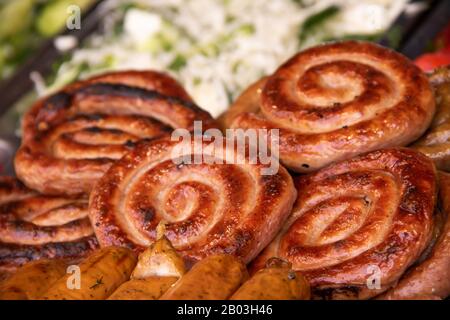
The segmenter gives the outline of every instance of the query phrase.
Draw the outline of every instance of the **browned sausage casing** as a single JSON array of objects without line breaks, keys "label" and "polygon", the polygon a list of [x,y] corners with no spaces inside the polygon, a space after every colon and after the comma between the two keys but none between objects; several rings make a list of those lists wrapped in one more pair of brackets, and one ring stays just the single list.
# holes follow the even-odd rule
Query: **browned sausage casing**
[{"label": "browned sausage casing", "polygon": [[[254,267],[262,267],[268,258],[279,257],[292,263],[293,269],[302,273],[310,283],[314,299],[367,299],[378,295],[394,286],[409,267],[413,265],[429,245],[433,235],[434,223],[434,213],[437,197],[437,175],[433,162],[424,155],[416,151],[404,148],[380,150],[362,155],[349,160],[334,164],[315,173],[297,178],[298,198],[290,217],[278,236],[254,262]],[[379,278],[379,285],[373,286],[371,281]]]},{"label": "browned sausage casing", "polygon": [[421,263],[410,270],[399,282],[395,287],[385,294],[379,297],[379,299],[406,299],[430,296],[437,297],[444,299],[450,295],[450,174],[442,172],[439,173],[440,181],[440,206],[444,216],[444,224],[440,231],[440,235],[428,257]]},{"label": "browned sausage casing", "polygon": [[[310,48],[295,55],[278,68],[273,74],[253,85],[241,95],[221,119],[227,128],[257,129],[279,129],[279,156],[283,165],[296,172],[313,172],[331,163],[351,158],[362,153],[388,147],[406,146],[421,136],[429,126],[435,111],[435,103],[430,85],[426,75],[407,58],[396,52],[369,42],[351,41],[342,41],[322,45]],[[270,130],[268,134],[275,134]]]},{"label": "browned sausage casing", "polygon": [[202,121],[203,128],[214,126],[214,121],[210,115],[195,104],[184,89],[171,77],[163,73],[152,71],[120,71],[100,75],[83,81],[79,81],[69,85],[52,95],[39,100],[33,106],[24,116],[22,129],[23,133],[22,144],[15,157],[15,168],[18,176],[28,187],[47,194],[72,194],[89,193],[95,183],[108,169],[113,163],[134,147],[138,140],[170,134],[172,130],[178,128],[191,129],[195,120]]}]

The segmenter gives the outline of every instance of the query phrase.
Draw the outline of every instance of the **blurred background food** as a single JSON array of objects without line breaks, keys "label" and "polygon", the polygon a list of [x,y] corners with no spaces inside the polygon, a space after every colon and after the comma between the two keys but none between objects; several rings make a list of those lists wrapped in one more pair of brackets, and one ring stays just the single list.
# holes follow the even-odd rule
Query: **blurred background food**
[{"label": "blurred background food", "polygon": [[[154,69],[167,71],[180,80],[200,106],[211,112],[213,116],[218,116],[243,89],[263,75],[271,73],[282,62],[299,50],[327,40],[352,38],[376,40],[380,37],[403,9],[408,0],[285,0],[271,1],[225,0],[104,0],[98,13],[102,16],[101,27],[71,53],[55,63],[54,73],[46,78],[35,74],[34,78],[38,95],[47,94],[74,80],[112,69]],[[2,68],[2,78],[7,77],[30,54],[42,38],[53,36],[64,27],[68,16],[67,8],[71,3],[86,8],[93,0],[8,0],[1,8],[0,16],[7,16],[0,26],[0,36],[2,40],[2,53],[10,52]],[[76,43],[76,39],[65,36],[55,38],[56,47],[64,52]],[[29,105],[29,99],[24,105]]]},{"label": "blurred background food", "polygon": [[5,0],[0,3],[0,79],[5,79],[11,75],[33,52],[43,40],[51,37],[57,35],[66,24],[68,6],[73,5],[79,6],[83,10],[93,3],[93,0],[53,0],[49,1],[43,0]]},{"label": "blurred background food", "polygon": [[145,0],[126,1],[107,0],[103,4],[108,13],[104,15],[102,30],[92,35],[86,42],[63,61],[50,81],[39,84],[40,94],[52,91],[78,78],[113,69],[155,69],[168,71],[182,82],[198,104],[210,111],[213,116],[218,116],[243,89],[263,75],[271,73],[281,63],[300,49],[328,40],[347,38],[378,39],[404,7],[406,0],[365,0],[361,1],[347,0],[330,1],[292,0],[264,1],[238,0]]},{"label": "blurred background food", "polygon": [[427,52],[418,57],[415,62],[423,71],[429,72],[438,67],[448,65],[450,64],[450,21],[449,24],[431,41],[427,45]]},{"label": "blurred background food", "polygon": [[[217,118],[245,88],[262,76],[271,73],[284,61],[298,51],[325,41],[344,39],[356,39],[376,41],[398,49],[402,36],[401,26],[393,24],[400,15],[413,16],[423,11],[439,0],[287,0],[265,1],[238,0],[1,0],[0,5],[0,90],[4,95],[0,107],[0,138],[15,145],[20,134],[19,124],[21,116],[38,97],[49,94],[75,80],[111,70],[136,69],[154,69],[168,72],[181,82],[198,104]],[[81,30],[68,30],[66,25],[73,17],[73,4],[87,15],[81,17]],[[43,55],[38,49],[44,45],[59,53]],[[8,84],[22,70],[19,83]],[[40,68],[40,64],[51,64],[51,70]],[[81,39],[77,31],[88,33]],[[19,91],[21,99],[11,98]],[[91,29],[92,20],[96,21],[96,27]]]}]

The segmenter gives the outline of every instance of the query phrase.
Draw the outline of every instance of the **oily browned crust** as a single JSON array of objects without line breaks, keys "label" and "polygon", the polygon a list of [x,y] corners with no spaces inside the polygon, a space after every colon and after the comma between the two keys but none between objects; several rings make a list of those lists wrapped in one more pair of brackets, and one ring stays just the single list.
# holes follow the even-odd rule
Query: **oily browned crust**
[{"label": "oily browned crust", "polygon": [[12,270],[29,261],[45,258],[62,258],[75,259],[83,257],[98,246],[87,213],[87,198],[64,198],[40,195],[30,190],[17,180],[10,177],[0,177],[0,270]]},{"label": "oily browned crust", "polygon": [[[281,167],[274,175],[261,175],[261,169],[268,166],[260,163],[250,164],[247,157],[237,151],[236,147],[222,146],[215,150],[218,155],[216,159],[220,159],[220,155],[243,159],[242,164],[205,164],[173,163],[178,156],[174,155],[174,149],[183,150],[182,159],[186,156],[192,159],[194,141],[175,142],[165,138],[153,141],[140,143],[135,149],[113,165],[101,179],[91,193],[89,213],[97,238],[102,246],[116,245],[129,247],[139,252],[156,239],[156,228],[159,222],[166,221],[166,235],[180,254],[189,262],[196,261],[214,253],[228,253],[239,257],[248,262],[256,256],[273,238],[285,220],[292,207],[296,193],[292,180],[287,171]],[[205,142],[201,143],[205,152],[209,143]]]},{"label": "oily browned crust", "polygon": [[440,195],[440,208],[444,215],[444,223],[439,236],[431,252],[425,260],[412,268],[399,282],[395,287],[378,298],[381,299],[393,300],[402,299],[407,299],[415,297],[432,296],[444,299],[450,295],[450,200],[450,175],[441,171],[439,175]]},{"label": "oily browned crust", "polygon": [[283,164],[290,169],[299,172],[311,172],[333,162],[350,158],[362,153],[382,148],[404,146],[421,136],[429,125],[435,111],[435,104],[432,91],[426,75],[404,56],[389,49],[368,42],[346,41],[317,46],[299,53],[284,64],[262,84],[258,83],[254,85],[239,98],[231,107],[228,115],[223,115],[225,125],[234,128],[255,128],[280,129],[280,157]]},{"label": "oily browned crust", "polygon": [[91,252],[98,248],[98,242],[95,236],[90,236],[70,242],[49,243],[41,245],[20,245],[0,242],[0,271],[14,271],[19,267],[31,261],[43,259],[65,259],[69,261],[78,261],[86,256]]},{"label": "oily browned crust", "polygon": [[134,147],[135,143],[142,138],[152,138],[168,134],[175,128],[192,129],[194,119],[203,121],[203,128],[214,127],[214,122],[210,115],[195,105],[184,89],[173,79],[167,75],[152,71],[141,72],[135,71],[109,73],[69,85],[53,95],[39,100],[24,117],[22,144],[15,157],[15,167],[17,175],[25,184],[31,188],[47,194],[64,194],[73,195],[89,192],[94,184],[110,166],[117,159]]},{"label": "oily browned crust", "polygon": [[237,99],[230,108],[219,117],[218,121],[223,131],[230,128],[232,124],[236,117],[243,113],[259,113],[259,103],[261,94],[268,77],[264,77],[259,80],[248,87]]},{"label": "oily browned crust", "polygon": [[[287,260],[292,263],[293,269],[305,275],[311,284],[313,295],[316,299],[365,299],[375,296],[389,288],[398,281],[408,267],[416,261],[430,241],[433,228],[433,213],[436,200],[436,175],[433,163],[423,155],[415,151],[404,149],[386,149],[365,154],[355,158],[332,165],[313,174],[296,178],[298,197],[290,218],[280,233],[275,239],[255,261],[253,268],[257,269],[262,267],[266,260],[274,256]],[[367,280],[379,267],[380,289],[368,289]]]},{"label": "oily browned crust", "polygon": [[426,133],[416,142],[411,146],[415,149],[418,150],[426,155],[434,161],[438,169],[450,171],[450,66],[438,69],[430,76],[430,81],[433,85],[435,93],[437,110],[432,122]]}]

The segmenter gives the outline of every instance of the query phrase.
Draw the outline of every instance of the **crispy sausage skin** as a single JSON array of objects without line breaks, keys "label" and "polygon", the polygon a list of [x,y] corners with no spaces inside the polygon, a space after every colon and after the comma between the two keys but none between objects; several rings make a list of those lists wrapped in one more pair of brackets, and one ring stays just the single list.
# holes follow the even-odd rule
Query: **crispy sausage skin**
[{"label": "crispy sausage skin", "polygon": [[342,41],[319,45],[296,54],[277,69],[274,73],[250,86],[233,104],[219,120],[223,127],[245,129],[270,129],[277,129],[279,157],[282,164],[293,171],[304,173],[313,172],[332,163],[352,158],[363,153],[384,148],[406,146],[420,137],[430,125],[435,111],[435,101],[431,87],[426,75],[407,58],[398,53],[370,42],[356,41]]},{"label": "crispy sausage skin", "polygon": [[44,195],[28,188],[20,181],[14,177],[2,176],[0,180],[0,271],[13,272],[19,267],[31,261],[45,259],[62,259],[72,261],[82,259],[99,246],[88,216],[88,197],[68,197]]},{"label": "crispy sausage skin", "polygon": [[[244,143],[245,151],[230,139],[222,139],[212,148],[205,135],[199,143],[194,139],[183,139],[179,142],[164,138],[140,142],[135,149],[116,162],[100,180],[91,193],[89,205],[89,215],[97,238],[101,246],[117,245],[132,248],[139,253],[145,250],[156,240],[157,226],[163,221],[167,221],[165,234],[179,254],[190,264],[203,259],[210,255],[223,253],[233,255],[248,263],[254,259],[273,238],[289,215],[296,197],[296,192],[292,178],[286,169],[279,165],[276,172],[271,172],[270,163],[278,165],[278,159],[272,155],[269,162],[255,161],[250,155],[250,144]],[[190,163],[196,156],[199,146],[208,163]]]},{"label": "crispy sausage skin", "polygon": [[[308,280],[311,286],[313,299],[367,299],[372,298],[395,286],[409,268],[415,264],[429,245],[432,238],[435,222],[434,212],[437,200],[437,173],[433,162],[424,155],[416,151],[404,148],[384,149],[361,155],[352,159],[331,165],[312,174],[297,177],[295,181],[298,192],[298,198],[290,217],[276,238],[251,265],[253,270],[263,268],[267,260],[273,257],[278,257],[291,263],[294,270],[302,273]],[[381,285],[373,288],[368,284],[375,269]]]},{"label": "crispy sausage skin", "polygon": [[444,216],[444,222],[437,240],[431,252],[425,260],[412,268],[399,282],[396,286],[385,294],[380,296],[379,299],[386,299],[390,300],[403,299],[410,299],[412,298],[421,299],[421,297],[436,297],[444,299],[450,295],[450,200],[450,174],[442,172],[439,173],[440,195],[440,208]]},{"label": "crispy sausage skin", "polygon": [[119,71],[104,74],[70,84],[53,94],[38,100],[24,116],[22,130],[22,144],[16,155],[14,163],[17,176],[29,187],[46,194],[67,195],[89,194],[92,188],[113,163],[134,147],[137,141],[170,134],[173,129],[181,128],[191,130],[195,120],[201,121],[205,129],[217,126],[211,116],[195,104],[181,85],[168,75],[154,71]]}]

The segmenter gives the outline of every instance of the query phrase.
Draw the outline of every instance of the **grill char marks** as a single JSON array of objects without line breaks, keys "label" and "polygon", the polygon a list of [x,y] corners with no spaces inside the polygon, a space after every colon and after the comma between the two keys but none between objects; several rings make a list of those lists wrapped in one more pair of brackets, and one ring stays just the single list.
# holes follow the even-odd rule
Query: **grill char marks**
[{"label": "grill char marks", "polygon": [[0,243],[0,270],[13,270],[17,267],[34,260],[45,259],[54,259],[63,258],[69,261],[74,260],[78,260],[84,257],[88,253],[98,248],[98,243],[94,235],[79,240],[71,242],[52,243],[36,246],[29,246],[7,243]]},{"label": "grill char marks", "polygon": [[120,84],[100,83],[94,83],[94,84],[78,89],[75,93],[75,95],[80,97],[81,99],[87,96],[109,97],[122,97],[135,99],[152,100],[165,100],[171,104],[179,104],[191,109],[195,111],[202,111],[195,103],[182,99],[175,97],[168,96],[160,93],[154,90],[148,90],[136,87],[129,86]]},{"label": "grill char marks", "polygon": [[16,179],[9,177],[0,177],[0,271],[11,271],[23,264],[36,259],[53,258],[79,259],[90,253],[94,249],[98,247],[98,243],[94,235],[87,213],[87,198],[56,197],[40,195],[27,188]]},{"label": "grill char marks", "polygon": [[22,130],[23,134],[22,144],[15,156],[15,167],[17,175],[27,186],[42,193],[54,195],[73,195],[88,194],[97,181],[109,168],[112,164],[134,148],[136,143],[144,139],[154,139],[168,135],[175,129],[192,130],[195,121],[202,121],[204,130],[216,127],[215,122],[209,114],[198,107],[191,99],[185,90],[173,79],[166,74],[150,71],[143,72],[135,71],[125,71],[105,74],[83,81],[76,82],[63,88],[60,92],[37,101],[24,117]]},{"label": "grill char marks", "polygon": [[47,99],[43,103],[42,109],[38,113],[36,116],[36,125],[38,130],[43,131],[47,130],[49,128],[48,123],[51,122],[56,122],[61,119],[61,113],[64,109],[68,109],[72,105],[72,101],[73,95],[69,93],[65,92],[58,92]]},{"label": "grill char marks", "polygon": [[68,93],[64,92],[60,92],[51,96],[45,101],[44,105],[44,109],[48,111],[52,110],[57,111],[61,109],[67,108],[71,106],[72,95]]},{"label": "grill char marks", "polygon": [[313,296],[317,298],[315,299],[322,300],[333,300],[337,298],[335,297],[340,297],[344,296],[349,298],[352,299],[357,299],[360,291],[361,291],[361,287],[359,286],[342,286],[344,287],[330,288],[314,288],[313,291]]}]

